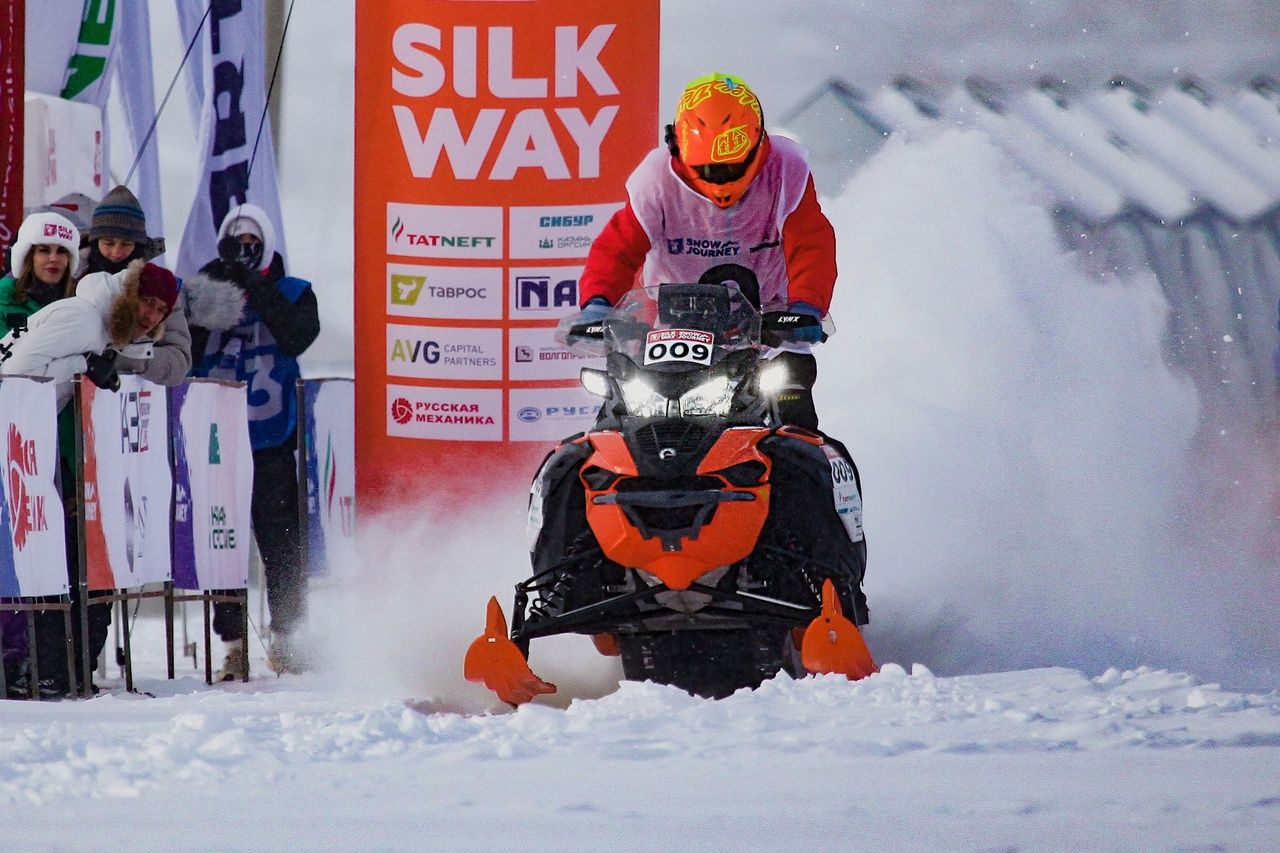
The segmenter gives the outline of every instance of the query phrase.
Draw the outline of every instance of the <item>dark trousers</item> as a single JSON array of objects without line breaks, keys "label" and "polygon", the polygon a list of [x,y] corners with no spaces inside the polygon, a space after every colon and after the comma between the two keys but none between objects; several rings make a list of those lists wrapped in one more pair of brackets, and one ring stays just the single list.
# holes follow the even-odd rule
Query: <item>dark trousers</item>
[{"label": "dark trousers", "polygon": [[[304,615],[306,578],[301,559],[301,533],[296,465],[293,444],[287,443],[277,447],[255,450],[251,514],[254,533],[266,574],[267,598],[272,630],[286,633],[294,629]],[[225,603],[214,603],[213,628],[224,641],[241,640],[242,628],[239,605]]]},{"label": "dark trousers", "polygon": [[775,358],[775,362],[785,365],[788,373],[787,383],[777,397],[779,416],[782,423],[795,425],[818,433],[818,417],[812,394],[812,388],[816,381],[817,371],[816,358],[811,354],[805,354],[784,351]]},{"label": "dark trousers", "polygon": [[[68,581],[72,605],[71,618],[72,632],[77,656],[81,653],[82,643],[79,609],[79,532],[75,482],[70,466],[63,461],[60,473],[66,523],[65,536]],[[40,611],[36,617],[36,647],[42,680],[49,679],[63,692],[71,688],[65,683],[67,675],[64,616],[61,611]],[[95,597],[111,595],[112,590],[90,593],[88,611],[88,653],[92,668],[96,670],[98,659],[107,643],[112,613],[112,603],[93,604]],[[78,680],[81,671],[77,661],[75,668]]]}]

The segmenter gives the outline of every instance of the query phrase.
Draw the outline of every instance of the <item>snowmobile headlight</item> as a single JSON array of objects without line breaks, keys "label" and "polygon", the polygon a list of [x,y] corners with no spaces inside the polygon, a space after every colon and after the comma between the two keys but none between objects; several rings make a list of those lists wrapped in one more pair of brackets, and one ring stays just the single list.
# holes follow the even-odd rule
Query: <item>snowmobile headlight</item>
[{"label": "snowmobile headlight", "polygon": [[788,371],[784,364],[775,361],[761,370],[758,380],[761,394],[765,396],[772,396],[784,388],[788,380]]},{"label": "snowmobile headlight", "polygon": [[585,390],[592,395],[604,398],[608,396],[609,390],[608,376],[606,372],[591,368],[582,368],[580,372],[580,381]]},{"label": "snowmobile headlight", "polygon": [[735,388],[727,376],[717,376],[685,393],[680,400],[682,414],[686,416],[712,415],[724,416],[729,413]]},{"label": "snowmobile headlight", "polygon": [[661,417],[667,415],[668,405],[668,399],[660,394],[647,382],[642,379],[633,379],[621,385],[622,396],[628,412],[636,417]]}]

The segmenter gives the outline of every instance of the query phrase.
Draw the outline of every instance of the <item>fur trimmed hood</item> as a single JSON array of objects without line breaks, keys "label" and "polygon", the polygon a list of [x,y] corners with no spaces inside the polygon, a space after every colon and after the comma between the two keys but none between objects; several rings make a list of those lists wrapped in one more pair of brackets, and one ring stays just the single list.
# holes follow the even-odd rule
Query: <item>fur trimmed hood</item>
[{"label": "fur trimmed hood", "polygon": [[[105,272],[93,273],[82,279],[76,287],[76,295],[91,303],[101,314],[105,323],[110,345],[118,349],[126,346],[134,340],[133,330],[138,321],[140,303],[139,298],[139,280],[145,261],[135,259],[121,272],[113,275]],[[163,321],[148,333],[153,340],[161,340],[164,325]]]},{"label": "fur trimmed hood", "polygon": [[244,320],[246,301],[245,292],[233,282],[202,272],[185,279],[181,292],[180,304],[190,325],[214,331],[225,331],[238,325]]}]

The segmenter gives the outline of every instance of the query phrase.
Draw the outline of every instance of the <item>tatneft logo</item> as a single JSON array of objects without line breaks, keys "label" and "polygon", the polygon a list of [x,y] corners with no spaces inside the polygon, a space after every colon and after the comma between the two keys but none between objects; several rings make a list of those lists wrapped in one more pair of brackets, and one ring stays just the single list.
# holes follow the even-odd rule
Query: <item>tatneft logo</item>
[{"label": "tatneft logo", "polygon": [[544,311],[578,306],[578,281],[575,277],[553,281],[552,277],[547,275],[536,276],[517,276],[514,281],[515,301],[515,309],[521,311]]},{"label": "tatneft logo", "polygon": [[595,216],[590,214],[583,215],[544,215],[539,218],[539,228],[571,228],[584,227],[593,223]]},{"label": "tatneft logo", "polygon": [[488,288],[463,286],[427,285],[427,276],[419,275],[392,274],[390,278],[391,300],[394,305],[416,306],[420,297],[426,295],[429,299],[442,300],[475,300],[488,298]]},{"label": "tatneft logo", "polygon": [[451,367],[497,367],[497,358],[485,354],[484,348],[478,344],[461,342],[449,342],[442,344],[434,340],[415,340],[398,338],[393,341],[390,361],[411,364],[418,363]]},{"label": "tatneft logo", "polygon": [[401,218],[397,217],[390,227],[394,243],[408,246],[464,249],[483,248],[492,248],[497,237],[487,235],[448,234],[432,233],[416,233],[408,230]]},{"label": "tatneft logo", "polygon": [[391,415],[397,424],[405,425],[412,421],[419,424],[465,425],[495,425],[493,416],[483,413],[479,404],[463,402],[449,402],[430,400],[410,401],[403,397],[398,397],[392,402]]},{"label": "tatneft logo", "polygon": [[735,256],[741,253],[741,246],[740,241],[691,238],[667,238],[667,248],[668,254],[675,255],[687,254],[702,257],[714,258]]},{"label": "tatneft logo", "polygon": [[27,481],[38,474],[36,443],[34,439],[24,439],[16,424],[10,423],[7,438],[7,465],[9,526],[12,532],[14,546],[20,552],[26,548],[30,534],[47,530],[48,526],[43,495],[32,494]]},{"label": "tatneft logo", "polygon": [[503,254],[503,208],[496,207],[443,206],[388,202],[386,212],[387,252],[393,255],[450,258],[498,258]]}]

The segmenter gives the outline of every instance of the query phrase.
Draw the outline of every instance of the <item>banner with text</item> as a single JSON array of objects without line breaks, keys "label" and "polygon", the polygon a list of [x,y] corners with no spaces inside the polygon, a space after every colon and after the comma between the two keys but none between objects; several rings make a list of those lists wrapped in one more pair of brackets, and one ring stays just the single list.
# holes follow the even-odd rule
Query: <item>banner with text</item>
[{"label": "banner with text", "polygon": [[[175,271],[179,276],[188,276],[216,257],[216,233],[227,213],[237,204],[252,203],[267,212],[274,230],[276,249],[287,262],[283,224],[281,220],[270,119],[266,115],[263,3],[215,2],[209,5],[207,16],[186,13],[178,17],[184,43],[188,43],[199,34],[196,48],[201,54],[199,61],[189,65],[189,73],[203,75],[201,84],[193,88],[204,96],[198,138],[204,152],[199,177],[200,182],[184,229]],[[177,0],[180,9],[185,0]]]},{"label": "banner with text", "polygon": [[0,10],[0,254],[11,246],[23,218],[24,173],[23,168],[25,77],[24,47],[25,35],[23,3],[7,2]]},{"label": "banner with text", "polygon": [[334,570],[352,566],[356,558],[354,536],[355,509],[354,382],[349,379],[304,380],[301,384],[300,421],[303,426],[302,444],[306,487],[306,549],[308,574],[314,577],[330,575]]},{"label": "banner with text", "polygon": [[68,592],[64,530],[64,514],[56,483],[58,460],[55,387],[53,382],[16,377],[2,377],[0,381],[0,437],[4,462],[3,486],[0,490],[0,597],[64,595]]},{"label": "banner with text", "polygon": [[170,389],[170,428],[174,445],[173,580],[176,588],[187,590],[209,590],[247,587],[251,549],[250,508],[252,495],[253,461],[248,430],[247,398],[244,384],[195,379]]},{"label": "banner with text", "polygon": [[531,476],[547,441],[589,427],[599,403],[574,387],[580,362],[556,348],[550,334],[559,318],[577,309],[577,283],[588,248],[610,216],[625,203],[625,178],[657,141],[659,0],[554,0],[465,3],[448,0],[362,0],[356,7],[355,245],[355,322],[357,487],[363,507],[390,506],[426,492],[414,479],[432,471],[431,495],[478,500],[487,473],[514,468]]},{"label": "banner with text", "polygon": [[86,562],[90,589],[130,588],[171,579],[171,513],[173,480],[169,459],[169,437],[166,388],[136,376],[121,376],[121,389],[116,392],[102,390],[87,381],[79,381],[84,453],[82,464],[85,514],[84,521]]}]

